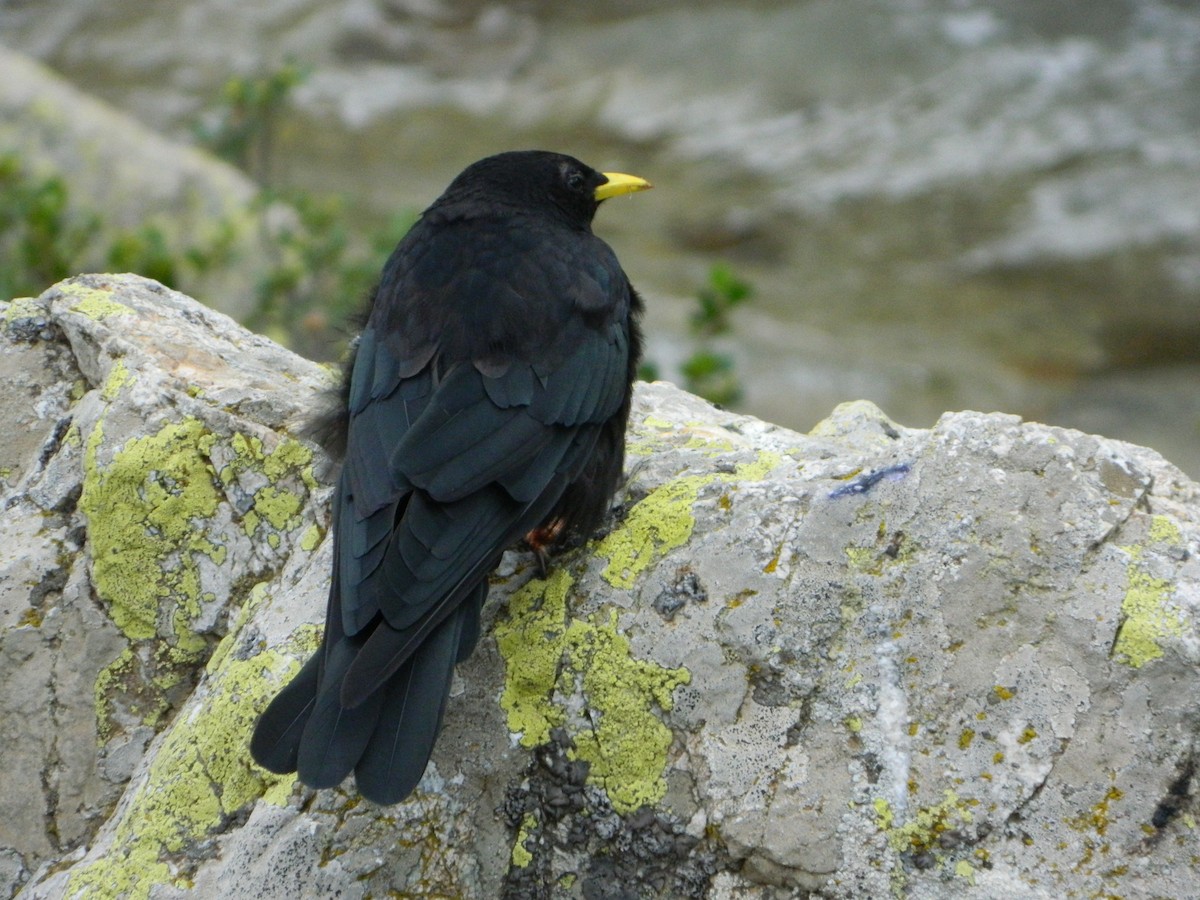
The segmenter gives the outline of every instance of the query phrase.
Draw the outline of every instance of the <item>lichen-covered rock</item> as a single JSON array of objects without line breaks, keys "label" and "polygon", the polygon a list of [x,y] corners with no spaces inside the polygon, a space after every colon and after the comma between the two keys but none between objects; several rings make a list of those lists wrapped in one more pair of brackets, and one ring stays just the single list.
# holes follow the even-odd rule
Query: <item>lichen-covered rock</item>
[{"label": "lichen-covered rock", "polygon": [[[232,897],[795,898],[1185,897],[1195,893],[1200,735],[1200,489],[1152,451],[1001,415],[949,413],[931,430],[902,429],[868,403],[846,404],[807,436],[720,411],[667,385],[638,386],[629,441],[629,474],[609,531],[540,574],[528,554],[509,553],[494,578],[487,638],[463,666],[433,763],[411,801],[385,809],[360,801],[351,785],[317,793],[252,767],[245,746],[254,716],[315,643],[328,589],[321,456],[287,434],[296,414],[314,402],[321,372],[179,296],[137,279],[86,277],[9,307],[1,363],[16,434],[4,451],[8,491],[0,661],[7,742],[0,758],[15,778],[0,825],[0,874],[27,897]],[[19,374],[36,358],[57,375]]]},{"label": "lichen-covered rock", "polygon": [[[13,886],[40,863],[92,840],[127,786],[151,739],[174,719],[238,609],[247,609],[257,583],[272,582],[300,547],[314,548],[319,534],[312,451],[282,430],[285,423],[328,379],[323,370],[242,329],[229,319],[147,280],[121,276],[87,276],[64,282],[36,300],[20,299],[4,305],[0,341],[0,404],[8,432],[0,446],[5,512],[0,524],[0,716],[7,739],[0,743],[0,765],[8,784],[0,802],[0,844],[19,859]],[[155,759],[203,778],[203,788],[187,798],[187,814],[200,816],[204,831],[217,822],[209,808],[218,796],[230,815],[263,790],[263,773],[252,773],[232,744],[224,770],[212,759],[169,762],[167,739]]]}]

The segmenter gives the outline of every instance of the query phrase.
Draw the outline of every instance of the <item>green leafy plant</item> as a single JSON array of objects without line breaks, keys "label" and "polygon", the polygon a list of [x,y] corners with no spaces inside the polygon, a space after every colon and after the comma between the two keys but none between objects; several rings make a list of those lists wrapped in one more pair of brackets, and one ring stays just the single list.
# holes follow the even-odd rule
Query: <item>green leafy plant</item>
[{"label": "green leafy plant", "polygon": [[752,296],[754,290],[749,283],[736,276],[726,264],[716,264],[710,271],[708,284],[697,292],[697,309],[693,311],[690,320],[692,333],[699,337],[709,337],[728,332],[731,328],[730,317],[733,310]]},{"label": "green leafy plant", "polygon": [[731,330],[731,315],[734,309],[752,297],[753,289],[750,284],[734,274],[728,266],[718,263],[710,270],[708,284],[698,290],[696,297],[697,305],[689,318],[691,332],[696,345],[692,355],[680,366],[686,389],[714,403],[725,406],[735,404],[743,396],[743,388],[732,357],[716,350],[712,339]]},{"label": "green leafy plant", "polygon": [[72,201],[65,179],[56,173],[33,175],[18,154],[0,154],[0,298],[37,293],[69,275],[99,268],[140,273],[171,287],[185,286],[189,278],[228,263],[236,229],[230,221],[215,221],[205,240],[182,248],[172,246],[167,234],[156,224],[146,223],[134,229],[106,230],[99,214]]},{"label": "green leafy plant", "polygon": [[18,295],[38,293],[47,286],[69,275],[91,247],[99,229],[99,219],[93,214],[71,210],[66,182],[56,174],[38,176],[30,173],[17,154],[0,155],[0,296],[7,298]]},{"label": "green leafy plant", "polygon": [[311,73],[311,68],[289,61],[276,68],[258,76],[232,78],[225,83],[219,101],[207,117],[196,125],[194,130],[199,141],[217,155],[246,172],[264,185],[269,185],[275,133],[280,119],[290,105],[294,89],[305,81]]},{"label": "green leafy plant", "polygon": [[153,225],[145,225],[138,229],[119,235],[110,247],[107,262],[110,270],[122,272],[136,272],[159,281],[168,286],[176,285],[179,280],[179,261],[172,252],[161,229]]},{"label": "green leafy plant", "polygon": [[687,389],[718,405],[727,406],[735,403],[741,398],[743,391],[742,386],[735,371],[735,365],[731,356],[702,348],[693,353],[682,365],[681,369]]}]

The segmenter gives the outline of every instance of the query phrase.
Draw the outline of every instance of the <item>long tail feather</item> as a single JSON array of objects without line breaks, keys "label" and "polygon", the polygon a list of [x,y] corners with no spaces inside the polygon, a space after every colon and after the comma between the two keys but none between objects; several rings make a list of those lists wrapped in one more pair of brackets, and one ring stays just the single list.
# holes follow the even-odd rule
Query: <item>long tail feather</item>
[{"label": "long tail feather", "polygon": [[423,775],[441,727],[465,619],[474,614],[473,604],[463,604],[436,629],[429,636],[392,677],[387,687],[379,694],[386,694],[375,731],[355,769],[358,790],[366,798],[380,804],[391,804],[401,801],[411,793]]},{"label": "long tail feather", "polygon": [[315,653],[287,686],[283,688],[259,718],[250,743],[251,754],[258,764],[269,771],[284,774],[296,771],[301,738],[313,708],[319,683],[321,662],[320,653]]}]

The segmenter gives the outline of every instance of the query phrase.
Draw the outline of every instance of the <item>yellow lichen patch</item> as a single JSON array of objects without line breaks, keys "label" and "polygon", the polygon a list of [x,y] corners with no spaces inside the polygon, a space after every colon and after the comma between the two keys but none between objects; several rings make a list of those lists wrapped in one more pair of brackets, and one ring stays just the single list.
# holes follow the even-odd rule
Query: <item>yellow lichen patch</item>
[{"label": "yellow lichen patch", "polygon": [[113,362],[104,386],[101,391],[101,398],[107,402],[114,400],[122,387],[132,380],[132,376],[126,366],[123,359],[119,358]]},{"label": "yellow lichen patch", "polygon": [[46,310],[33,297],[16,297],[2,304],[4,309],[4,318],[6,322],[12,322],[19,319],[28,318],[42,319],[47,316]]},{"label": "yellow lichen patch", "polygon": [[298,523],[293,521],[298,515],[303,505],[302,499],[293,492],[277,489],[268,485],[255,492],[254,509],[276,529],[281,530]]},{"label": "yellow lichen patch", "polygon": [[115,685],[123,680],[133,668],[134,660],[132,652],[127,646],[113,662],[101,669],[97,676],[93,687],[97,737],[99,743],[103,744],[113,735],[113,705],[117,692]]},{"label": "yellow lichen patch", "polygon": [[211,643],[194,630],[203,605],[218,599],[201,588],[199,559],[206,556],[220,566],[227,556],[226,548],[209,540],[206,526],[223,500],[209,456],[217,439],[198,419],[190,418],[163,426],[157,433],[128,440],[105,466],[97,461],[105,437],[102,418],[86,440],[84,455],[85,478],[79,506],[87,517],[92,554],[92,581],[114,624],[136,645],[99,673],[94,689],[98,739],[104,744],[122,728],[141,723],[156,728],[173,704],[169,698],[181,683],[191,682]]},{"label": "yellow lichen patch", "polygon": [[690,538],[695,521],[692,509],[701,487],[716,476],[687,476],[662,485],[633,507],[621,525],[602,540],[596,549],[596,553],[609,559],[609,564],[602,575],[610,584],[622,588],[631,588],[637,577],[653,560],[682,545]]},{"label": "yellow lichen patch", "polygon": [[[575,756],[589,762],[589,782],[603,787],[617,812],[627,813],[658,802],[665,794],[664,770],[672,733],[653,712],[653,707],[670,710],[674,688],[691,680],[687,669],[669,669],[633,657],[628,639],[618,631],[616,612],[567,621],[566,598],[574,580],[561,569],[542,582],[536,579],[509,599],[509,620],[496,624],[496,639],[506,665],[506,683],[500,701],[507,714],[509,730],[520,734],[522,746],[533,747],[549,740],[552,728],[566,727],[575,744]],[[566,696],[581,693],[587,708],[586,722],[569,721],[566,711],[553,701],[557,691]]]},{"label": "yellow lichen patch", "polygon": [[974,818],[970,810],[975,801],[960,799],[954,791],[945,789],[943,802],[934,806],[922,807],[904,824],[895,826],[878,814],[880,801],[876,801],[877,823],[881,829],[886,832],[889,844],[894,851],[920,853],[936,848],[941,834],[971,823]]},{"label": "yellow lichen patch", "polygon": [[641,425],[646,428],[653,428],[662,431],[673,431],[675,428],[675,423],[652,414],[643,418]]},{"label": "yellow lichen patch", "polygon": [[1162,543],[1174,547],[1183,545],[1183,537],[1178,525],[1169,518],[1162,515],[1153,515],[1148,535],[1151,541]]},{"label": "yellow lichen patch", "polygon": [[132,309],[112,299],[112,291],[87,287],[81,284],[66,282],[60,285],[63,294],[75,300],[70,310],[98,321],[114,316],[133,314]]},{"label": "yellow lichen patch", "polygon": [[1113,650],[1131,666],[1137,668],[1163,656],[1161,641],[1165,638],[1183,636],[1186,622],[1180,613],[1169,605],[1173,592],[1172,584],[1164,579],[1155,578],[1132,565],[1127,570],[1128,588],[1122,603],[1123,621]]},{"label": "yellow lichen patch", "polygon": [[[301,494],[280,485],[281,481],[291,476],[297,476],[309,492],[318,486],[312,471],[312,451],[290,438],[282,438],[270,452],[266,451],[262,440],[255,436],[235,433],[228,444],[235,454],[231,462],[221,468],[219,475],[222,484],[229,485],[246,472],[260,473],[270,482],[254,491],[254,506],[245,512],[242,519],[242,527],[247,535],[253,535],[264,520],[277,531],[289,530],[300,525],[299,514],[303,508],[304,500]],[[273,542],[267,537],[272,546],[278,546],[277,534]]]},{"label": "yellow lichen patch", "polygon": [[[781,541],[777,546],[774,555],[764,567],[763,574],[772,574],[776,572],[784,549],[784,542]],[[722,501],[726,498],[722,496]]]},{"label": "yellow lichen patch", "polygon": [[590,764],[588,780],[603,787],[617,813],[630,813],[643,806],[656,804],[667,792],[663,775],[673,734],[651,710],[653,705],[665,711],[672,709],[674,688],[690,682],[690,674],[685,668],[669,669],[632,657],[628,639],[617,630],[617,613],[612,610],[606,624],[599,614],[572,622],[566,636],[570,663],[561,676],[569,682],[573,672],[581,676],[583,693],[590,711],[591,728],[575,733],[576,755]]},{"label": "yellow lichen patch", "polygon": [[215,438],[197,419],[191,418],[164,426],[158,433],[128,441],[104,468],[97,464],[97,452],[104,437],[102,424],[97,424],[88,439],[85,454],[85,477],[79,506],[87,517],[92,551],[92,576],[98,595],[107,606],[114,623],[132,640],[150,639],[158,633],[159,614],[179,607],[194,615],[199,609],[199,576],[195,556],[202,553],[213,557],[219,550],[205,538],[196,521],[212,517],[220,501],[208,455]]},{"label": "yellow lichen patch", "polygon": [[877,797],[873,801],[873,805],[876,815],[876,822],[881,831],[886,831],[891,829],[894,823],[894,814],[889,803],[886,799]]},{"label": "yellow lichen patch", "polygon": [[596,554],[610,560],[602,576],[613,586],[626,589],[633,587],[638,575],[656,559],[685,544],[691,536],[695,521],[692,509],[702,488],[713,483],[734,483],[761,480],[780,460],[778,454],[763,452],[755,462],[739,465],[732,474],[713,474],[681,477],[660,486],[651,492],[631,509],[624,521],[596,546]]},{"label": "yellow lichen patch", "polygon": [[889,539],[888,531],[886,522],[881,520],[878,527],[875,544],[868,546],[847,546],[845,550],[849,566],[854,571],[861,574],[880,577],[888,567],[908,563],[914,556],[918,549],[911,540],[907,540],[898,532]]},{"label": "yellow lichen patch", "polygon": [[[176,723],[157,753],[144,783],[121,813],[109,851],[102,857],[73,871],[65,894],[75,897],[125,897],[135,900],[147,899],[155,883],[186,887],[186,876],[167,859],[206,838],[245,806],[268,791],[278,800],[288,794],[295,776],[275,776],[253,765],[245,748],[256,717],[268,698],[299,667],[288,655],[273,650],[249,659],[237,659],[227,652],[220,653],[225,663],[214,673],[204,700]],[[237,634],[230,634],[224,642],[236,641]]]},{"label": "yellow lichen patch", "polygon": [[556,682],[566,627],[566,595],[574,581],[566,571],[560,569],[552,572],[546,580],[533,580],[509,599],[507,620],[497,622],[494,630],[499,650],[506,663],[506,680],[500,703],[507,713],[509,731],[520,734],[522,746],[533,747],[548,741],[551,729],[562,725],[565,718],[564,712],[549,701]]},{"label": "yellow lichen patch", "polygon": [[518,831],[511,853],[511,864],[516,867],[521,868],[527,867],[533,859],[533,855],[525,845],[537,824],[537,817],[531,812],[527,812],[524,816]]},{"label": "yellow lichen patch", "polygon": [[1124,795],[1120,789],[1114,785],[1109,787],[1102,799],[1092,806],[1085,813],[1067,820],[1069,826],[1079,831],[1093,831],[1100,836],[1104,836],[1111,821],[1110,812],[1110,804],[1120,800]]},{"label": "yellow lichen patch", "polygon": [[300,548],[306,552],[311,552],[315,550],[319,544],[322,537],[322,532],[319,526],[314,523],[307,528],[301,537],[299,544]]}]

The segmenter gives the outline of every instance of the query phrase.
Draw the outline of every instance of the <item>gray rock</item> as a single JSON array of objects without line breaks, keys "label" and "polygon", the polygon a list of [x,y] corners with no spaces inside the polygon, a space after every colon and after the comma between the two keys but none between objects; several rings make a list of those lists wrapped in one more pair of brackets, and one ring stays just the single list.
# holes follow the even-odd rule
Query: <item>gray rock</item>
[{"label": "gray rock", "polygon": [[[48,397],[27,425],[60,440],[20,438],[7,495],[18,584],[61,568],[54,590],[7,588],[0,662],[7,743],[0,753],[13,778],[0,821],[0,877],[25,884],[20,897],[355,896],[771,898],[990,898],[1071,896],[1180,897],[1194,893],[1200,677],[1200,488],[1151,450],[997,414],[947,413],[931,431],[901,428],[868,403],[845,404],[808,436],[719,410],[666,384],[638,386],[629,439],[629,473],[610,532],[558,560],[544,579],[527,553],[507,554],[487,606],[488,636],[460,671],[443,734],[419,791],[405,804],[375,808],[346,786],[317,793],[254,768],[244,747],[257,712],[315,644],[328,583],[322,457],[287,433],[327,379],[323,372],[183,297],[136,278],[89,276],[65,282],[36,301],[42,338],[10,325],[0,358],[6,385],[39,353],[83,386],[67,392],[45,379],[25,391]],[[44,486],[49,473],[75,480],[75,489]],[[141,569],[112,562],[133,554]]]},{"label": "gray rock", "polygon": [[[92,840],[121,797],[154,734],[163,730],[190,694],[206,662],[257,582],[274,578],[299,545],[315,548],[319,529],[309,494],[319,488],[311,472],[313,452],[282,431],[284,421],[329,380],[326,372],[237,327],[232,321],[150,281],[120,276],[88,276],[65,282],[37,299],[5,303],[0,321],[0,393],[10,433],[3,444],[3,518],[0,522],[0,716],[8,739],[0,744],[0,767],[8,776],[0,810],[0,847],[13,853],[26,871]],[[251,403],[271,412],[256,419],[238,412]]]}]

